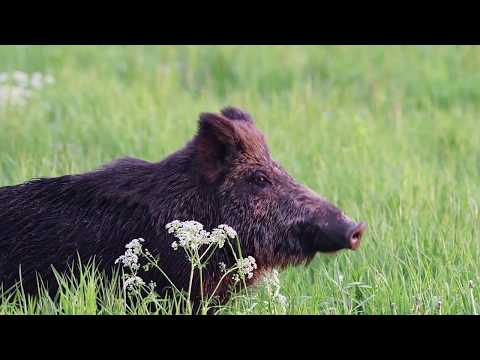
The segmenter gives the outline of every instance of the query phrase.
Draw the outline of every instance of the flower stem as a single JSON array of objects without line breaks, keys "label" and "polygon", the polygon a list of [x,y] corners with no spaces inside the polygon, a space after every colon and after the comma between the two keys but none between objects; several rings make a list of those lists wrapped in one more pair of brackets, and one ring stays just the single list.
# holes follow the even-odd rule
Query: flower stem
[{"label": "flower stem", "polygon": [[188,306],[190,314],[192,313],[191,298],[191,292],[193,280],[194,270],[194,265],[192,261],[191,268],[190,277],[189,281],[188,296],[187,300],[188,300],[187,306]]}]

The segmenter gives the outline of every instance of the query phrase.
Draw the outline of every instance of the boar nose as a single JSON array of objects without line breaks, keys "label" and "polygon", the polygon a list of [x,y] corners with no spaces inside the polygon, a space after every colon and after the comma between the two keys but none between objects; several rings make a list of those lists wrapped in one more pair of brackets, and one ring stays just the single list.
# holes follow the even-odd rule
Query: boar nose
[{"label": "boar nose", "polygon": [[360,223],[356,223],[351,226],[347,234],[348,245],[349,244],[350,245],[350,249],[355,250],[360,246],[361,240],[364,233],[366,231],[367,225],[364,221]]}]

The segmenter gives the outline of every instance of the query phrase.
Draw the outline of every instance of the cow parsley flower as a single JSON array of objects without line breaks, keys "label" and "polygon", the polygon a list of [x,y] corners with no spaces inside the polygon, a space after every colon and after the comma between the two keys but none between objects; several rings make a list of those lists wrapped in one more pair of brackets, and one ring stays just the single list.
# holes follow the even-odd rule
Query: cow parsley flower
[{"label": "cow parsley flower", "polygon": [[178,220],[174,220],[166,225],[165,227],[167,230],[169,234],[170,234],[174,233],[177,229],[181,227],[181,222]]},{"label": "cow parsley flower", "polygon": [[287,297],[280,293],[280,280],[278,271],[275,269],[271,270],[271,271],[264,273],[262,277],[262,281],[266,288],[267,292],[273,301],[277,302],[282,308],[284,312],[285,312],[288,305],[288,301]]},{"label": "cow parsley flower", "polygon": [[139,256],[142,251],[142,242],[144,242],[144,238],[139,238],[133,240],[124,246],[127,250],[126,249],[125,253],[115,260],[115,264],[122,263],[123,267],[126,267],[136,272],[140,267],[139,260]]},{"label": "cow parsley flower", "polygon": [[229,237],[233,239],[237,237],[238,236],[236,231],[232,228],[229,226],[225,224],[221,224],[223,225],[219,225],[218,228],[224,230],[228,236]]},{"label": "cow parsley flower", "polygon": [[133,291],[134,289],[142,286],[146,284],[145,283],[141,277],[134,275],[126,275],[124,278],[124,290],[126,290]]},{"label": "cow parsley flower", "polygon": [[218,244],[218,247],[221,248],[223,247],[228,237],[227,233],[222,229],[217,228],[212,231],[209,241],[210,240],[211,243],[215,243]]},{"label": "cow parsley flower", "polygon": [[0,88],[0,106],[11,105],[22,106],[26,105],[27,101],[30,96],[30,91],[24,88],[19,86],[9,85],[2,85]]},{"label": "cow parsley flower", "polygon": [[52,75],[44,75],[39,72],[35,72],[31,76],[26,72],[17,70],[12,73],[0,73],[0,107],[9,105],[14,106],[25,106],[35,92],[37,92],[47,85],[53,84],[55,81]]},{"label": "cow parsley flower", "polygon": [[134,239],[129,243],[125,245],[125,248],[130,249],[132,250],[134,254],[140,254],[142,250],[142,244],[145,240],[142,238],[137,238],[139,239]]},{"label": "cow parsley flower", "polygon": [[262,277],[262,281],[265,286],[270,288],[277,289],[280,287],[280,282],[278,270],[274,269],[272,270],[264,273]]},{"label": "cow parsley flower", "polygon": [[174,250],[178,250],[178,247],[182,247],[188,250],[193,250],[197,249],[203,245],[209,245],[216,244],[219,248],[223,247],[226,241],[230,238],[234,238],[238,235],[232,228],[227,225],[221,225],[210,233],[204,229],[202,224],[196,221],[186,221],[182,222],[178,220],[174,220],[165,226],[169,234],[173,235],[179,240],[172,243],[171,245]]},{"label": "cow parsley flower", "polygon": [[[175,220],[165,225],[166,231],[177,239],[170,244],[174,251],[183,248],[191,265],[190,284],[196,271],[202,271],[216,249],[225,247],[226,243],[238,236],[235,230],[224,224],[220,225],[211,232],[206,231],[201,223],[194,221],[183,221]],[[150,271],[153,267],[159,270],[166,278],[175,290],[182,294],[183,300],[190,301],[191,296],[190,289],[187,295],[183,294],[162,270],[158,265],[158,260],[148,250],[143,248],[144,238],[136,238],[125,245],[125,253],[115,260],[115,264],[120,264],[126,269],[123,277],[124,289],[130,292],[145,287],[153,291],[156,286],[152,281],[147,285],[139,275],[139,270]],[[224,262],[219,262],[218,265],[222,274],[221,281],[232,272],[232,279],[236,283],[245,278],[252,279],[257,268],[256,260],[251,256],[244,258],[238,257],[231,243],[228,248],[232,250],[235,261],[233,266],[228,268]],[[210,298],[201,299],[210,302],[214,297],[220,281]],[[143,258],[147,263],[142,266],[139,261]],[[284,298],[279,297],[279,300],[284,302]]]},{"label": "cow parsley flower", "polygon": [[[205,230],[202,224],[196,221],[183,221],[175,220],[165,225],[166,231],[178,239],[171,243],[172,250],[177,250],[181,247],[186,251],[187,257],[194,267],[202,267],[202,259],[208,258],[205,254],[211,249],[216,250],[211,246],[216,246],[216,248],[223,248],[228,240],[238,238],[237,232],[231,227],[225,224],[221,224],[217,228],[213,229],[211,233]],[[251,256],[244,258],[236,258],[236,262],[234,266],[228,269],[224,261],[218,264],[220,271],[226,275],[230,272],[235,272],[232,276],[233,281],[236,283],[245,277],[249,279],[253,278],[255,269],[257,269],[257,265],[255,259]],[[202,245],[206,245],[204,253],[197,251]]]},{"label": "cow parsley flower", "polygon": [[116,258],[115,264],[121,262],[123,266],[131,269],[135,271],[139,269],[141,267],[138,263],[138,256],[135,254],[133,252],[130,248],[126,252],[117,259]]},{"label": "cow parsley flower", "polygon": [[172,247],[175,251],[178,247],[182,247],[189,250],[194,250],[198,248],[202,245],[211,243],[209,237],[211,234],[203,229],[203,225],[198,222],[194,221],[189,221],[181,222],[176,220],[172,222],[167,224],[166,228],[169,234],[173,234],[179,241],[172,244]]},{"label": "cow parsley flower", "polygon": [[246,257],[248,258],[242,258],[237,260],[238,272],[242,275],[247,276],[248,279],[251,279],[253,276],[253,271],[258,268],[257,267],[256,260],[251,256]]}]

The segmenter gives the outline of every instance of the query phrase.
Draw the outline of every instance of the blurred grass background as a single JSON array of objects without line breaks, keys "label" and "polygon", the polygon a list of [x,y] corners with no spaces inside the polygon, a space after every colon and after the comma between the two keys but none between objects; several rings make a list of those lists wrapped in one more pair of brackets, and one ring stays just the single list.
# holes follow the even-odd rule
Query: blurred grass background
[{"label": "blurred grass background", "polygon": [[[480,306],[479,273],[480,245],[480,142],[479,121],[480,99],[480,48],[476,46],[0,46],[0,73],[16,71],[52,73],[57,83],[36,94],[25,107],[0,107],[0,186],[15,184],[38,176],[53,176],[90,170],[115,158],[126,155],[157,161],[184,145],[196,131],[198,113],[205,111],[217,111],[225,105],[238,106],[250,112],[266,135],[272,154],[293,176],[336,204],[352,217],[368,221],[370,229],[359,252],[343,252],[334,257],[318,256],[308,268],[292,268],[282,273],[282,290],[290,302],[288,314],[345,313],[475,313]],[[270,313],[267,308],[257,307],[253,313]],[[238,303],[232,302],[229,312],[238,312]]]}]

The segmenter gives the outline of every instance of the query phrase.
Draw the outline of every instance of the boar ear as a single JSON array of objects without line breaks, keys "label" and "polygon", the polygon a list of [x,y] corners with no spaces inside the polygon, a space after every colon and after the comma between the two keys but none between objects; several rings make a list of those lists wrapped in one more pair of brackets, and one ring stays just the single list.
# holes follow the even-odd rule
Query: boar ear
[{"label": "boar ear", "polygon": [[225,117],[231,120],[237,120],[244,121],[252,123],[254,122],[250,114],[238,108],[233,107],[229,106],[230,107],[226,107],[221,110],[221,114]]},{"label": "boar ear", "polygon": [[215,181],[226,171],[229,160],[241,149],[241,141],[234,122],[220,115],[209,113],[203,113],[200,115],[198,135],[195,139],[195,146],[196,154],[199,162],[200,170],[209,184]]}]

